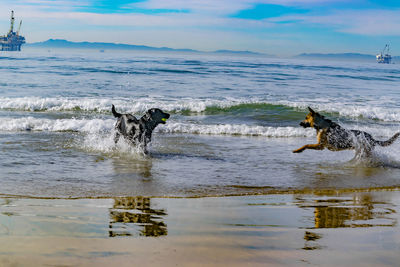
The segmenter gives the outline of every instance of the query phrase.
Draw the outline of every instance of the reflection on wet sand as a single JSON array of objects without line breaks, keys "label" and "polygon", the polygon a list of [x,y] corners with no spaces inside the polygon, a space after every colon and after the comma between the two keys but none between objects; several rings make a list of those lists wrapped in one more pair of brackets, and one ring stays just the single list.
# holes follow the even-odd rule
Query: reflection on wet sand
[{"label": "reflection on wet sand", "polygon": [[305,241],[304,247],[302,249],[306,250],[310,250],[321,249],[321,247],[317,244],[314,242],[322,237],[322,235],[320,234],[314,233],[309,231],[305,231],[304,237]]},{"label": "reflection on wet sand", "polygon": [[[325,228],[343,228],[378,227],[382,226],[393,227],[397,225],[397,220],[394,216],[396,212],[394,205],[385,201],[374,199],[373,194],[364,193],[360,194],[356,193],[348,197],[338,196],[332,197],[314,198],[310,200],[297,197],[297,204],[300,208],[307,209],[314,208],[313,218],[314,216],[314,229]],[[305,243],[302,249],[309,250],[321,249],[321,246],[317,242],[323,235],[309,231],[305,231],[304,237]]]},{"label": "reflection on wet sand", "polygon": [[147,197],[119,197],[114,199],[114,205],[110,210],[109,237],[124,236],[133,236],[138,230],[136,229],[140,228],[139,235],[144,236],[157,237],[167,235],[167,226],[163,221],[165,216],[167,215],[163,209],[151,209],[151,199]]},{"label": "reflection on wet sand", "polygon": [[359,227],[389,226],[394,226],[397,224],[397,220],[391,216],[396,212],[392,207],[392,204],[383,201],[375,200],[372,194],[363,193],[365,194],[356,194],[352,195],[352,198],[346,197],[332,197],[316,199],[312,200],[311,202],[302,200],[298,201],[298,205],[303,208],[314,208],[314,228],[328,228]]},{"label": "reflection on wet sand", "polygon": [[400,235],[399,226],[400,190],[366,192],[345,192],[305,194],[277,194],[257,196],[202,198],[166,198],[124,197],[81,199],[45,199],[22,197],[0,197],[0,266],[142,266],[152,265],[163,266],[190,265],[201,266],[358,266],[398,266],[399,258]]}]

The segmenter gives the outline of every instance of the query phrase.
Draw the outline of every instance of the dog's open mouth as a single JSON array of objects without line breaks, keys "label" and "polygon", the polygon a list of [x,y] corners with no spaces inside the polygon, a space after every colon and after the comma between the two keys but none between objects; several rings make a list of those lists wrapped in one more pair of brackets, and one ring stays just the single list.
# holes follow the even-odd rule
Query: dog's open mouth
[{"label": "dog's open mouth", "polygon": [[301,122],[300,125],[301,126],[305,128],[310,127],[311,127],[310,123],[308,122]]}]

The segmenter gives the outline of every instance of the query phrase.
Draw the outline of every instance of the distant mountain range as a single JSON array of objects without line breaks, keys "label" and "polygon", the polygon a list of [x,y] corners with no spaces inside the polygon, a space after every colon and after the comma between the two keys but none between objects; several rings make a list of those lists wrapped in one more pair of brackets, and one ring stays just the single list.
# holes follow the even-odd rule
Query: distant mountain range
[{"label": "distant mountain range", "polygon": [[[240,55],[273,57],[277,57],[269,54],[265,54],[249,51],[219,50],[208,52],[190,49],[177,49],[165,47],[155,47],[140,45],[123,44],[115,43],[93,42],[73,42],[62,39],[50,39],[43,42],[29,43],[25,46],[33,48],[54,49],[59,48],[66,49],[70,48],[75,49],[96,49],[101,51],[110,50],[136,50],[149,51],[172,52],[206,53]],[[293,57],[295,58],[331,60],[363,61],[376,61],[375,55],[355,53],[329,53],[325,54],[321,53],[303,53]],[[400,56],[393,56],[393,62],[400,62]]]},{"label": "distant mountain range", "polygon": [[374,59],[375,57],[374,55],[355,53],[332,53],[328,54],[316,53],[304,53],[296,56],[298,58],[325,58],[329,59],[336,58],[343,58],[362,59]]},{"label": "distant mountain range", "polygon": [[[295,58],[301,58],[322,59],[328,59],[333,60],[331,59],[342,60],[355,60],[372,61],[376,61],[376,55],[363,54],[357,53],[330,53],[326,54],[318,53],[305,53],[295,56]],[[398,61],[400,61],[400,57],[398,56],[393,56],[392,58],[393,62]]]},{"label": "distant mountain range", "polygon": [[[50,39],[43,42],[39,42],[26,44],[27,47],[36,48],[44,48],[49,49],[60,48],[87,49],[110,50],[136,50],[155,51],[178,52],[206,53],[206,52],[190,49],[176,49],[165,47],[155,47],[140,45],[123,44],[115,43],[93,42],[72,42],[67,40],[59,39]],[[219,50],[212,52],[207,52],[207,53],[230,54],[255,55],[258,55],[269,56],[269,55],[248,51]]]}]

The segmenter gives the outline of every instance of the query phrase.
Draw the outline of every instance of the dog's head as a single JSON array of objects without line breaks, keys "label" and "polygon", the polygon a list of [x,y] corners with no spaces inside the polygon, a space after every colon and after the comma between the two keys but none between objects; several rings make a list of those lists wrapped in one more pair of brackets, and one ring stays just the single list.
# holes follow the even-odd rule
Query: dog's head
[{"label": "dog's head", "polygon": [[300,126],[302,126],[305,128],[312,127],[318,130],[318,129],[322,129],[334,126],[335,125],[331,120],[327,119],[322,115],[315,111],[309,107],[308,108],[310,112],[302,122],[300,122]]},{"label": "dog's head", "polygon": [[144,117],[146,121],[151,121],[157,124],[161,123],[164,124],[165,124],[167,120],[170,116],[170,114],[164,112],[160,109],[156,108],[151,108],[153,109],[149,109],[145,114]]},{"label": "dog's head", "polygon": [[302,122],[300,122],[300,126],[305,127],[303,128],[314,127],[315,117],[319,114],[309,107],[308,108],[310,112]]}]

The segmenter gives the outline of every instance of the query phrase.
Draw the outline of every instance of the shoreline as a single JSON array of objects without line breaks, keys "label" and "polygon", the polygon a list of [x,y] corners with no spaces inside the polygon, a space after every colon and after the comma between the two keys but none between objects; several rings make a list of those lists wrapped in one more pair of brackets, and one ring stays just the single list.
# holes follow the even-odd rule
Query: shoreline
[{"label": "shoreline", "polygon": [[371,190],[367,192],[354,192],[327,194],[280,194],[194,198],[127,197],[70,199],[49,199],[6,197],[0,196],[0,266],[11,266],[59,265],[66,266],[109,266],[114,263],[123,266],[142,264],[157,266],[224,266],[228,264],[234,266],[313,266],[396,266],[399,260],[400,234],[398,223],[400,219],[400,190]]},{"label": "shoreline", "polygon": [[[264,196],[273,195],[294,195],[292,194],[321,195],[345,194],[354,193],[362,193],[378,191],[400,191],[400,186],[378,186],[380,187],[356,188],[327,188],[323,189],[319,188],[287,189],[271,189],[266,192],[253,192],[225,194],[205,195],[193,195],[183,196],[175,195],[168,196],[156,195],[152,196],[144,195],[124,195],[112,196],[114,195],[106,196],[72,196],[68,197],[56,196],[45,196],[23,195],[8,194],[0,193],[0,198],[32,199],[55,200],[69,200],[92,199],[110,199],[124,197],[144,197],[148,198],[171,199],[190,199],[213,198],[238,197]],[[269,186],[256,187],[252,186],[232,186],[232,187],[257,189],[260,188],[272,188]]]}]

